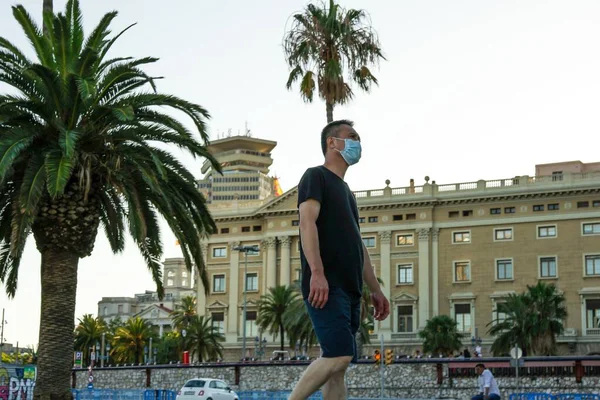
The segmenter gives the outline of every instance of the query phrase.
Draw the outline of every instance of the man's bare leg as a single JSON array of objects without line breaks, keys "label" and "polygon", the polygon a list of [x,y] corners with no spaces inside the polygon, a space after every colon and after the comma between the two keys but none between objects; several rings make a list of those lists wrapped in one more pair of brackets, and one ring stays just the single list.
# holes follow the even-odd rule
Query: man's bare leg
[{"label": "man's bare leg", "polygon": [[344,377],[346,370],[334,373],[325,384],[322,389],[323,395],[324,400],[346,400],[346,390]]},{"label": "man's bare leg", "polygon": [[345,371],[353,358],[349,356],[344,357],[326,358],[321,357],[310,364],[301,377],[288,399],[289,400],[305,400],[312,394],[321,388],[335,373],[342,373],[342,384]]}]

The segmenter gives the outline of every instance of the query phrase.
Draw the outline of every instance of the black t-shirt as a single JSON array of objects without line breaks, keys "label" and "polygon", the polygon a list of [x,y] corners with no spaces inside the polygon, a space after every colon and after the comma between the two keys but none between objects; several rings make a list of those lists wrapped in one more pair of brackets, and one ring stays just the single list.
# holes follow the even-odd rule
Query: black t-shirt
[{"label": "black t-shirt", "polygon": [[[363,244],[359,224],[359,216],[355,197],[345,181],[324,166],[316,166],[308,169],[301,178],[298,189],[298,205],[309,199],[314,199],[321,204],[320,212],[316,222],[318,231],[320,252],[326,278],[330,287],[339,287],[353,297],[360,297],[362,292],[363,278],[362,279],[364,256]],[[311,272],[301,245],[300,252],[302,268],[302,294],[305,299],[309,297]]]}]

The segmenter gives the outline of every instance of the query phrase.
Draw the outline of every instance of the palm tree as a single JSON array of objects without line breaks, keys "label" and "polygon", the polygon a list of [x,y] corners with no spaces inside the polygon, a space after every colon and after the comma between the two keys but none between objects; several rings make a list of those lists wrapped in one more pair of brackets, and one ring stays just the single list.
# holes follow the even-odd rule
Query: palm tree
[{"label": "palm tree", "polygon": [[534,286],[527,286],[527,291],[520,294],[512,294],[507,297],[505,302],[500,304],[498,311],[506,315],[505,319],[492,321],[493,326],[488,330],[490,334],[496,337],[491,349],[496,354],[507,354],[516,343],[527,355],[547,356],[556,354],[556,337],[564,332],[564,322],[567,316],[567,312],[565,304],[566,300],[564,294],[560,293],[555,285],[541,282]]},{"label": "palm tree", "polygon": [[283,319],[283,315],[290,306],[296,299],[298,293],[290,286],[283,285],[269,288],[269,292],[261,297],[258,304],[258,312],[257,325],[261,331],[267,331],[275,337],[279,336],[280,340],[280,350],[284,351],[285,343],[285,334],[286,328]]},{"label": "palm tree", "polygon": [[[53,0],[43,0],[43,15],[44,19],[46,14],[51,15],[53,14]],[[43,23],[43,31],[45,35],[49,35],[49,31],[47,28],[45,20]]]},{"label": "palm tree", "polygon": [[102,334],[106,332],[106,326],[103,320],[98,318],[94,318],[91,314],[85,314],[82,318],[78,319],[79,323],[75,329],[75,350],[83,352],[84,360],[89,360],[90,353],[89,349],[102,340]]},{"label": "palm tree", "polygon": [[[293,83],[300,79],[300,93],[305,102],[312,102],[316,88],[320,97],[326,102],[327,122],[333,121],[333,110],[336,105],[346,103],[353,98],[354,94],[349,82],[354,82],[360,89],[369,92],[373,84],[378,84],[377,80],[368,67],[378,63],[380,59],[384,59],[377,36],[371,27],[366,11],[353,9],[345,10],[333,0],[329,0],[328,6],[322,1],[319,6],[310,3],[304,10],[293,15],[291,28],[286,32],[284,40],[284,51],[288,65],[291,70],[287,83],[288,91]],[[347,74],[347,80],[343,77]]]},{"label": "palm tree", "polygon": [[171,312],[171,319],[174,327],[181,331],[183,329],[187,327],[192,317],[197,314],[196,296],[190,295],[182,298],[181,304],[177,304],[174,311]]},{"label": "palm tree", "polygon": [[222,357],[223,346],[221,344],[225,339],[217,327],[213,326],[210,318],[195,315],[191,318],[189,323],[188,342],[190,345],[192,357],[197,356],[199,362],[206,360],[214,360]]},{"label": "palm tree", "polygon": [[294,347],[297,342],[301,348],[315,346],[318,342],[305,303],[301,296],[296,296],[282,316],[282,321],[288,334],[290,347]]},{"label": "palm tree", "polygon": [[137,364],[143,363],[144,348],[149,342],[150,337],[155,338],[151,323],[139,317],[135,317],[127,320],[123,326],[117,329],[116,334],[113,340],[113,349],[111,352],[115,360],[120,363],[124,363],[131,362]]},{"label": "palm tree", "polygon": [[[178,240],[188,271],[195,265],[206,291],[208,280],[199,239],[215,231],[216,226],[207,209],[205,199],[197,189],[194,175],[167,151],[153,143],[173,144],[197,157],[207,157],[217,171],[221,167],[207,151],[208,136],[204,125],[209,114],[200,106],[175,97],[156,92],[155,79],[143,72],[141,66],[155,62],[155,58],[134,59],[129,57],[107,58],[107,54],[119,36],[110,37],[109,25],[118,13],[108,12],[85,40],[82,25],[82,18],[78,0],[67,0],[66,13],[46,17],[49,33],[44,36],[23,6],[13,6],[13,14],[36,52],[33,61],[10,42],[0,37],[0,81],[8,84],[13,94],[0,94],[0,278],[10,298],[15,296],[19,266],[27,238],[32,232],[41,255],[41,308],[38,371],[35,390],[35,397],[70,397],[74,317],[79,259],[92,253],[99,226],[103,227],[113,252],[120,253],[124,248],[126,231],[130,233],[152,274],[160,297],[164,294],[161,272],[162,244],[158,217],[162,216]],[[163,108],[179,110],[193,121],[193,132]],[[140,91],[148,86],[153,92]]]},{"label": "palm tree", "polygon": [[457,327],[457,322],[447,315],[438,315],[427,321],[426,325],[423,330],[419,332],[419,336],[424,340],[423,345],[423,352],[431,354],[435,356],[439,355],[446,356],[450,355],[461,348],[462,344]]}]

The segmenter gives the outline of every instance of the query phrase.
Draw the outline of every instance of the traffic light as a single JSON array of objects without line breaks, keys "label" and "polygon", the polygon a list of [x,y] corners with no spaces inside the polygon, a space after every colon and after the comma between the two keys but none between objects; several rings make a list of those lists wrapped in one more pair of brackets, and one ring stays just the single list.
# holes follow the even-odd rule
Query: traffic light
[{"label": "traffic light", "polygon": [[381,355],[379,350],[375,350],[374,353],[374,357],[375,363],[376,365],[380,365],[381,361]]},{"label": "traffic light", "polygon": [[386,349],[385,354],[385,364],[388,365],[393,363],[394,356],[393,351],[392,349]]}]

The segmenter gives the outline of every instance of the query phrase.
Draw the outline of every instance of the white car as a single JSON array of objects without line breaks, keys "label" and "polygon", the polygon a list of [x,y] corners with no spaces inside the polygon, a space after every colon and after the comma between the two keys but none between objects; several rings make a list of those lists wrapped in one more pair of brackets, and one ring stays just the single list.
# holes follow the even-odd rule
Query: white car
[{"label": "white car", "polygon": [[200,378],[196,378],[187,381],[177,395],[176,400],[239,400],[238,396],[224,381],[216,379]]}]

